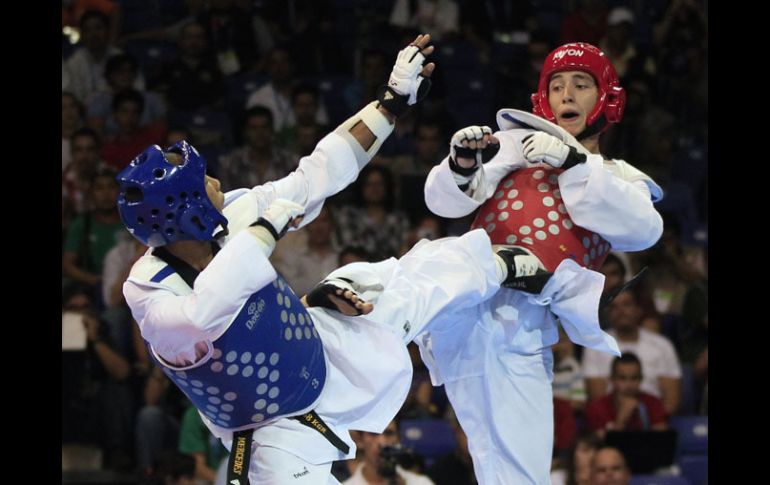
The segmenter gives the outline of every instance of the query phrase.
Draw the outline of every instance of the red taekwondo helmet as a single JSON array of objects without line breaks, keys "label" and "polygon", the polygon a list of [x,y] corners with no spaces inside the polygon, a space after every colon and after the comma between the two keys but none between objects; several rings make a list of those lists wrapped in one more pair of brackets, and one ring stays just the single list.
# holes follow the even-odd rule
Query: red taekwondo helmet
[{"label": "red taekwondo helmet", "polygon": [[596,133],[600,133],[607,129],[611,123],[618,123],[622,118],[625,106],[626,96],[624,89],[620,86],[617,74],[611,62],[599,48],[587,43],[569,43],[559,47],[551,52],[546,58],[539,79],[538,91],[531,95],[533,106],[533,113],[556,124],[556,119],[549,105],[548,88],[551,76],[557,72],[568,71],[582,71],[591,74],[597,84],[598,90],[598,96],[596,104],[587,119],[587,129],[576,138],[581,139]]}]

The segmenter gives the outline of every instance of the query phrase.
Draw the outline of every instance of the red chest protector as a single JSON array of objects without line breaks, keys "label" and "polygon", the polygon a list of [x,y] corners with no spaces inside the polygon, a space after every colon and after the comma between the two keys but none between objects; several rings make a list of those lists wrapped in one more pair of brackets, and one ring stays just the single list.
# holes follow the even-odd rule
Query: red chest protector
[{"label": "red chest protector", "polygon": [[557,177],[564,170],[547,167],[537,167],[513,171],[501,180],[494,195],[482,205],[472,225],[472,229],[483,228],[488,233],[493,244],[514,245],[526,248],[538,257],[548,271],[554,271],[561,261],[568,257],[587,269],[598,270],[611,248],[610,244],[597,234],[577,226],[571,220],[561,197]]}]

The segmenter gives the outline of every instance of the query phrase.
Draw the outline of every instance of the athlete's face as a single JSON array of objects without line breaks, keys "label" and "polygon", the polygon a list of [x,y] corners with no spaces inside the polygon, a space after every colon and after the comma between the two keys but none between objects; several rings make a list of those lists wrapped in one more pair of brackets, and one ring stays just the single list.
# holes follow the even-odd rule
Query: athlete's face
[{"label": "athlete's face", "polygon": [[550,107],[556,119],[556,123],[575,137],[587,127],[587,119],[598,99],[598,88],[593,78],[590,74],[580,71],[566,71],[554,74],[551,78],[548,89]]}]

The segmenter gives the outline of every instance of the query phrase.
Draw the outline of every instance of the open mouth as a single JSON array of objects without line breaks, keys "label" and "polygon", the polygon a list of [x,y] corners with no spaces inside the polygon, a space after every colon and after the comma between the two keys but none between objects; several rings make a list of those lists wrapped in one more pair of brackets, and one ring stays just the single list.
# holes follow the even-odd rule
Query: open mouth
[{"label": "open mouth", "polygon": [[576,119],[580,115],[576,112],[572,111],[568,111],[563,113],[560,115],[560,118],[566,121],[572,121]]}]

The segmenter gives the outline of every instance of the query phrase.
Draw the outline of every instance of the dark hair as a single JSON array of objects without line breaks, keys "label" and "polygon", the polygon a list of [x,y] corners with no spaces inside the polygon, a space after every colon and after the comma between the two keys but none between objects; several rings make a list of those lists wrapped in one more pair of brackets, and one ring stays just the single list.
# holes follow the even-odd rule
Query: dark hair
[{"label": "dark hair", "polygon": [[338,261],[341,262],[346,255],[352,255],[357,257],[364,261],[368,262],[372,260],[372,256],[368,253],[366,249],[360,246],[344,246],[340,252]]},{"label": "dark hair", "polygon": [[128,54],[118,54],[111,57],[106,61],[105,68],[105,78],[108,79],[113,73],[117,71],[125,65],[130,65],[133,69],[133,70],[138,72],[138,62],[132,55]]},{"label": "dark hair", "polygon": [[83,13],[80,19],[79,24],[81,31],[86,23],[86,22],[92,19],[96,19],[102,23],[106,28],[109,28],[110,18],[104,13],[98,10],[88,10]]},{"label": "dark hair", "polygon": [[312,95],[314,99],[318,102],[320,98],[320,92],[318,88],[314,85],[309,83],[301,83],[293,88],[291,96],[292,105],[301,94],[308,94]]},{"label": "dark hair", "polygon": [[71,135],[70,139],[73,145],[76,138],[85,137],[91,137],[96,143],[98,147],[100,145],[101,141],[98,135],[95,131],[87,127],[83,127],[78,129]]},{"label": "dark hair", "polygon": [[369,164],[361,170],[355,188],[355,202],[358,207],[364,207],[365,203],[363,195],[365,184],[369,176],[374,173],[378,173],[382,175],[385,188],[385,198],[383,203],[387,211],[393,211],[395,200],[394,187],[394,178],[391,170],[387,166]]},{"label": "dark hair", "polygon": [[143,112],[145,103],[143,95],[139,91],[132,89],[125,89],[115,94],[113,98],[111,106],[113,111],[116,111],[123,103],[127,102],[131,102],[135,103],[138,107],[140,113]]},{"label": "dark hair", "polygon": [[633,353],[629,352],[624,352],[620,357],[615,357],[612,363],[611,370],[611,376],[615,376],[617,366],[620,364],[625,364],[634,363],[638,365],[641,372],[642,366],[641,362],[637,356]]},{"label": "dark hair", "polygon": [[608,253],[604,262],[602,266],[610,264],[614,264],[620,267],[621,277],[625,279],[627,272],[626,267],[622,260],[616,255],[612,253]]},{"label": "dark hair", "polygon": [[267,118],[269,122],[268,124],[271,130],[273,129],[273,115],[270,109],[264,106],[260,105],[256,105],[246,110],[244,114],[242,130],[246,128],[249,120],[254,117],[262,117]]}]

